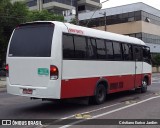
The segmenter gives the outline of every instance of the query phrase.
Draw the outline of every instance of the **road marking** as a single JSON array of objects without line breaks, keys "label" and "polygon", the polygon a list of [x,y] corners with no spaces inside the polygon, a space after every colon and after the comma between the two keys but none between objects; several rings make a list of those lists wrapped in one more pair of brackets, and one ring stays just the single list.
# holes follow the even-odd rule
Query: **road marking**
[{"label": "road marking", "polygon": [[152,81],[160,80],[160,78],[152,78]]},{"label": "road marking", "polygon": [[137,103],[137,101],[133,100],[128,100],[130,101],[125,101],[125,104],[130,104]]},{"label": "road marking", "polygon": [[[114,104],[107,106],[101,108],[88,111],[86,111],[82,113],[79,114],[87,114],[93,112],[94,112],[105,109],[111,107],[121,104],[122,103],[118,103]],[[61,118],[62,119],[66,119],[74,117],[76,114],[73,115]]]},{"label": "road marking", "polygon": [[[108,112],[97,115],[92,117],[92,119],[98,118],[112,113],[125,109],[139,104],[152,100],[158,98],[160,98],[160,96],[154,96],[156,97],[152,97],[138,102],[133,104],[122,107]],[[67,125],[61,126],[63,127],[58,127],[61,128],[66,128],[71,127],[71,126],[82,122],[86,120],[80,120],[75,122],[74,122]]]},{"label": "road marking", "polygon": [[[57,119],[57,122],[59,122],[62,120],[71,118],[77,116],[75,115],[79,115],[79,116],[83,114],[87,114],[93,112],[94,112],[108,108],[121,104],[123,103],[117,103],[115,104],[114,104],[107,106],[101,108],[88,111],[86,111],[80,114],[76,114],[65,117],[59,119],[59,121]],[[49,126],[50,125],[44,125],[36,127],[37,128],[45,128]],[[82,118],[83,118],[83,117],[82,116]]]},{"label": "road marking", "polygon": [[160,92],[156,92],[155,95],[160,95]]},{"label": "road marking", "polygon": [[160,83],[160,81],[156,81],[158,82],[151,82],[154,83]]}]

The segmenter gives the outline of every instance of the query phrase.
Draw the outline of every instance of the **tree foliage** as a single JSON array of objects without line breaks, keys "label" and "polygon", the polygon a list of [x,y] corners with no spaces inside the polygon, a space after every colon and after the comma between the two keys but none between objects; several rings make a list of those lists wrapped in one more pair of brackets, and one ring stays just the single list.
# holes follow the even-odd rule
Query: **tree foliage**
[{"label": "tree foliage", "polygon": [[72,18],[70,22],[71,24],[75,24],[76,26],[76,19],[74,18]]},{"label": "tree foliage", "polygon": [[7,46],[8,46],[8,42],[10,38],[12,32],[15,27],[22,23],[34,21],[44,21],[42,20],[51,21],[55,20],[58,21],[64,21],[64,17],[51,13],[46,10],[38,11],[30,11],[24,2],[16,2],[12,4],[10,1],[11,0],[0,0],[0,67],[3,65],[1,64],[5,62]]},{"label": "tree foliage", "polygon": [[44,21],[42,20],[51,21],[55,21],[53,20],[60,21],[64,21],[64,17],[62,16],[51,13],[46,10],[41,10],[43,11],[30,11],[28,14],[28,19],[26,20],[31,21],[40,21],[38,20]]},{"label": "tree foliage", "polygon": [[0,3],[0,68],[2,65],[2,63],[4,63],[6,56],[6,51],[9,39],[14,28],[19,24],[26,21],[28,12],[28,8],[26,7],[25,3],[21,2],[16,2],[13,4],[10,3],[10,0],[1,0]]},{"label": "tree foliage", "polygon": [[156,54],[152,56],[152,62],[153,66],[160,66],[160,54]]}]

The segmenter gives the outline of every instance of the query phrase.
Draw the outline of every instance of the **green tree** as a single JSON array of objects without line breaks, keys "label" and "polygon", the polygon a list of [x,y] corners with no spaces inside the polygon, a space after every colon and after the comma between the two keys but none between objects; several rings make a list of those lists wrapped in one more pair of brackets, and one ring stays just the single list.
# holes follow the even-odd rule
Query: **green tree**
[{"label": "green tree", "polygon": [[5,62],[6,55],[6,51],[9,39],[14,28],[19,24],[23,22],[25,22],[25,21],[27,17],[28,12],[28,8],[26,7],[25,3],[21,2],[16,2],[13,4],[10,3],[10,0],[0,0],[0,67],[1,67],[3,62]]},{"label": "green tree", "polygon": [[75,24],[76,26],[76,19],[74,18],[72,18],[70,22],[71,24]]},{"label": "green tree", "polygon": [[155,66],[160,66],[160,54],[156,54],[152,56],[152,64]]},{"label": "green tree", "polygon": [[12,32],[15,27],[22,23],[34,21],[41,21],[45,20],[50,21],[48,20],[54,21],[52,20],[60,21],[64,21],[64,17],[51,13],[46,10],[40,11],[29,11],[28,7],[27,7],[25,2],[16,2],[12,4],[10,1],[11,0],[0,0],[0,67],[2,67],[2,65],[5,61],[7,48],[10,37]]},{"label": "green tree", "polygon": [[48,21],[52,21],[56,20],[57,21],[64,21],[64,17],[60,15],[57,15],[53,13],[51,13],[46,10],[41,10],[43,11],[31,11],[28,13],[28,17],[27,21],[45,21],[43,20]]}]

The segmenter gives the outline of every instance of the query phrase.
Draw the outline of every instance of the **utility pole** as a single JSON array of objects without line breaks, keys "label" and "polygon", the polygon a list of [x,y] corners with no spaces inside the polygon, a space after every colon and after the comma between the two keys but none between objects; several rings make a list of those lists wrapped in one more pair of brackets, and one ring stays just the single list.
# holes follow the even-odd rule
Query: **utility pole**
[{"label": "utility pole", "polygon": [[104,13],[105,17],[104,15],[105,21],[105,31],[107,31],[107,21],[106,17],[107,19],[106,14],[106,10]]},{"label": "utility pole", "polygon": [[79,25],[78,12],[78,0],[75,0],[76,13],[75,17],[76,21],[76,25]]},{"label": "utility pole", "polygon": [[42,11],[43,7],[42,8],[43,4],[42,6],[42,0],[37,0],[38,11]]},{"label": "utility pole", "polygon": [[106,17],[107,19],[106,15],[106,11],[103,13],[98,13],[104,15],[104,21],[105,31],[107,31],[107,21]]},{"label": "utility pole", "polygon": [[[106,9],[104,13],[98,13],[104,15],[104,17],[105,19],[104,18],[105,24],[105,31],[107,31],[107,27],[106,22],[107,24],[106,13]],[[89,23],[96,12],[97,11],[99,11],[97,9],[99,8],[97,8],[94,12],[91,17],[88,21],[86,25],[87,27]],[[106,0],[100,3],[101,4],[102,4],[110,0]]]}]

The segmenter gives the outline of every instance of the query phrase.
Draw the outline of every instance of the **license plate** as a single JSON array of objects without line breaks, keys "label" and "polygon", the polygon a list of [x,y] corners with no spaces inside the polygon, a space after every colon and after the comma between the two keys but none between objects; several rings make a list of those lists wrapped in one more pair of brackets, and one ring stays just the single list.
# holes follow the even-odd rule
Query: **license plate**
[{"label": "license plate", "polygon": [[33,92],[33,90],[31,89],[23,89],[23,94],[32,94]]}]

